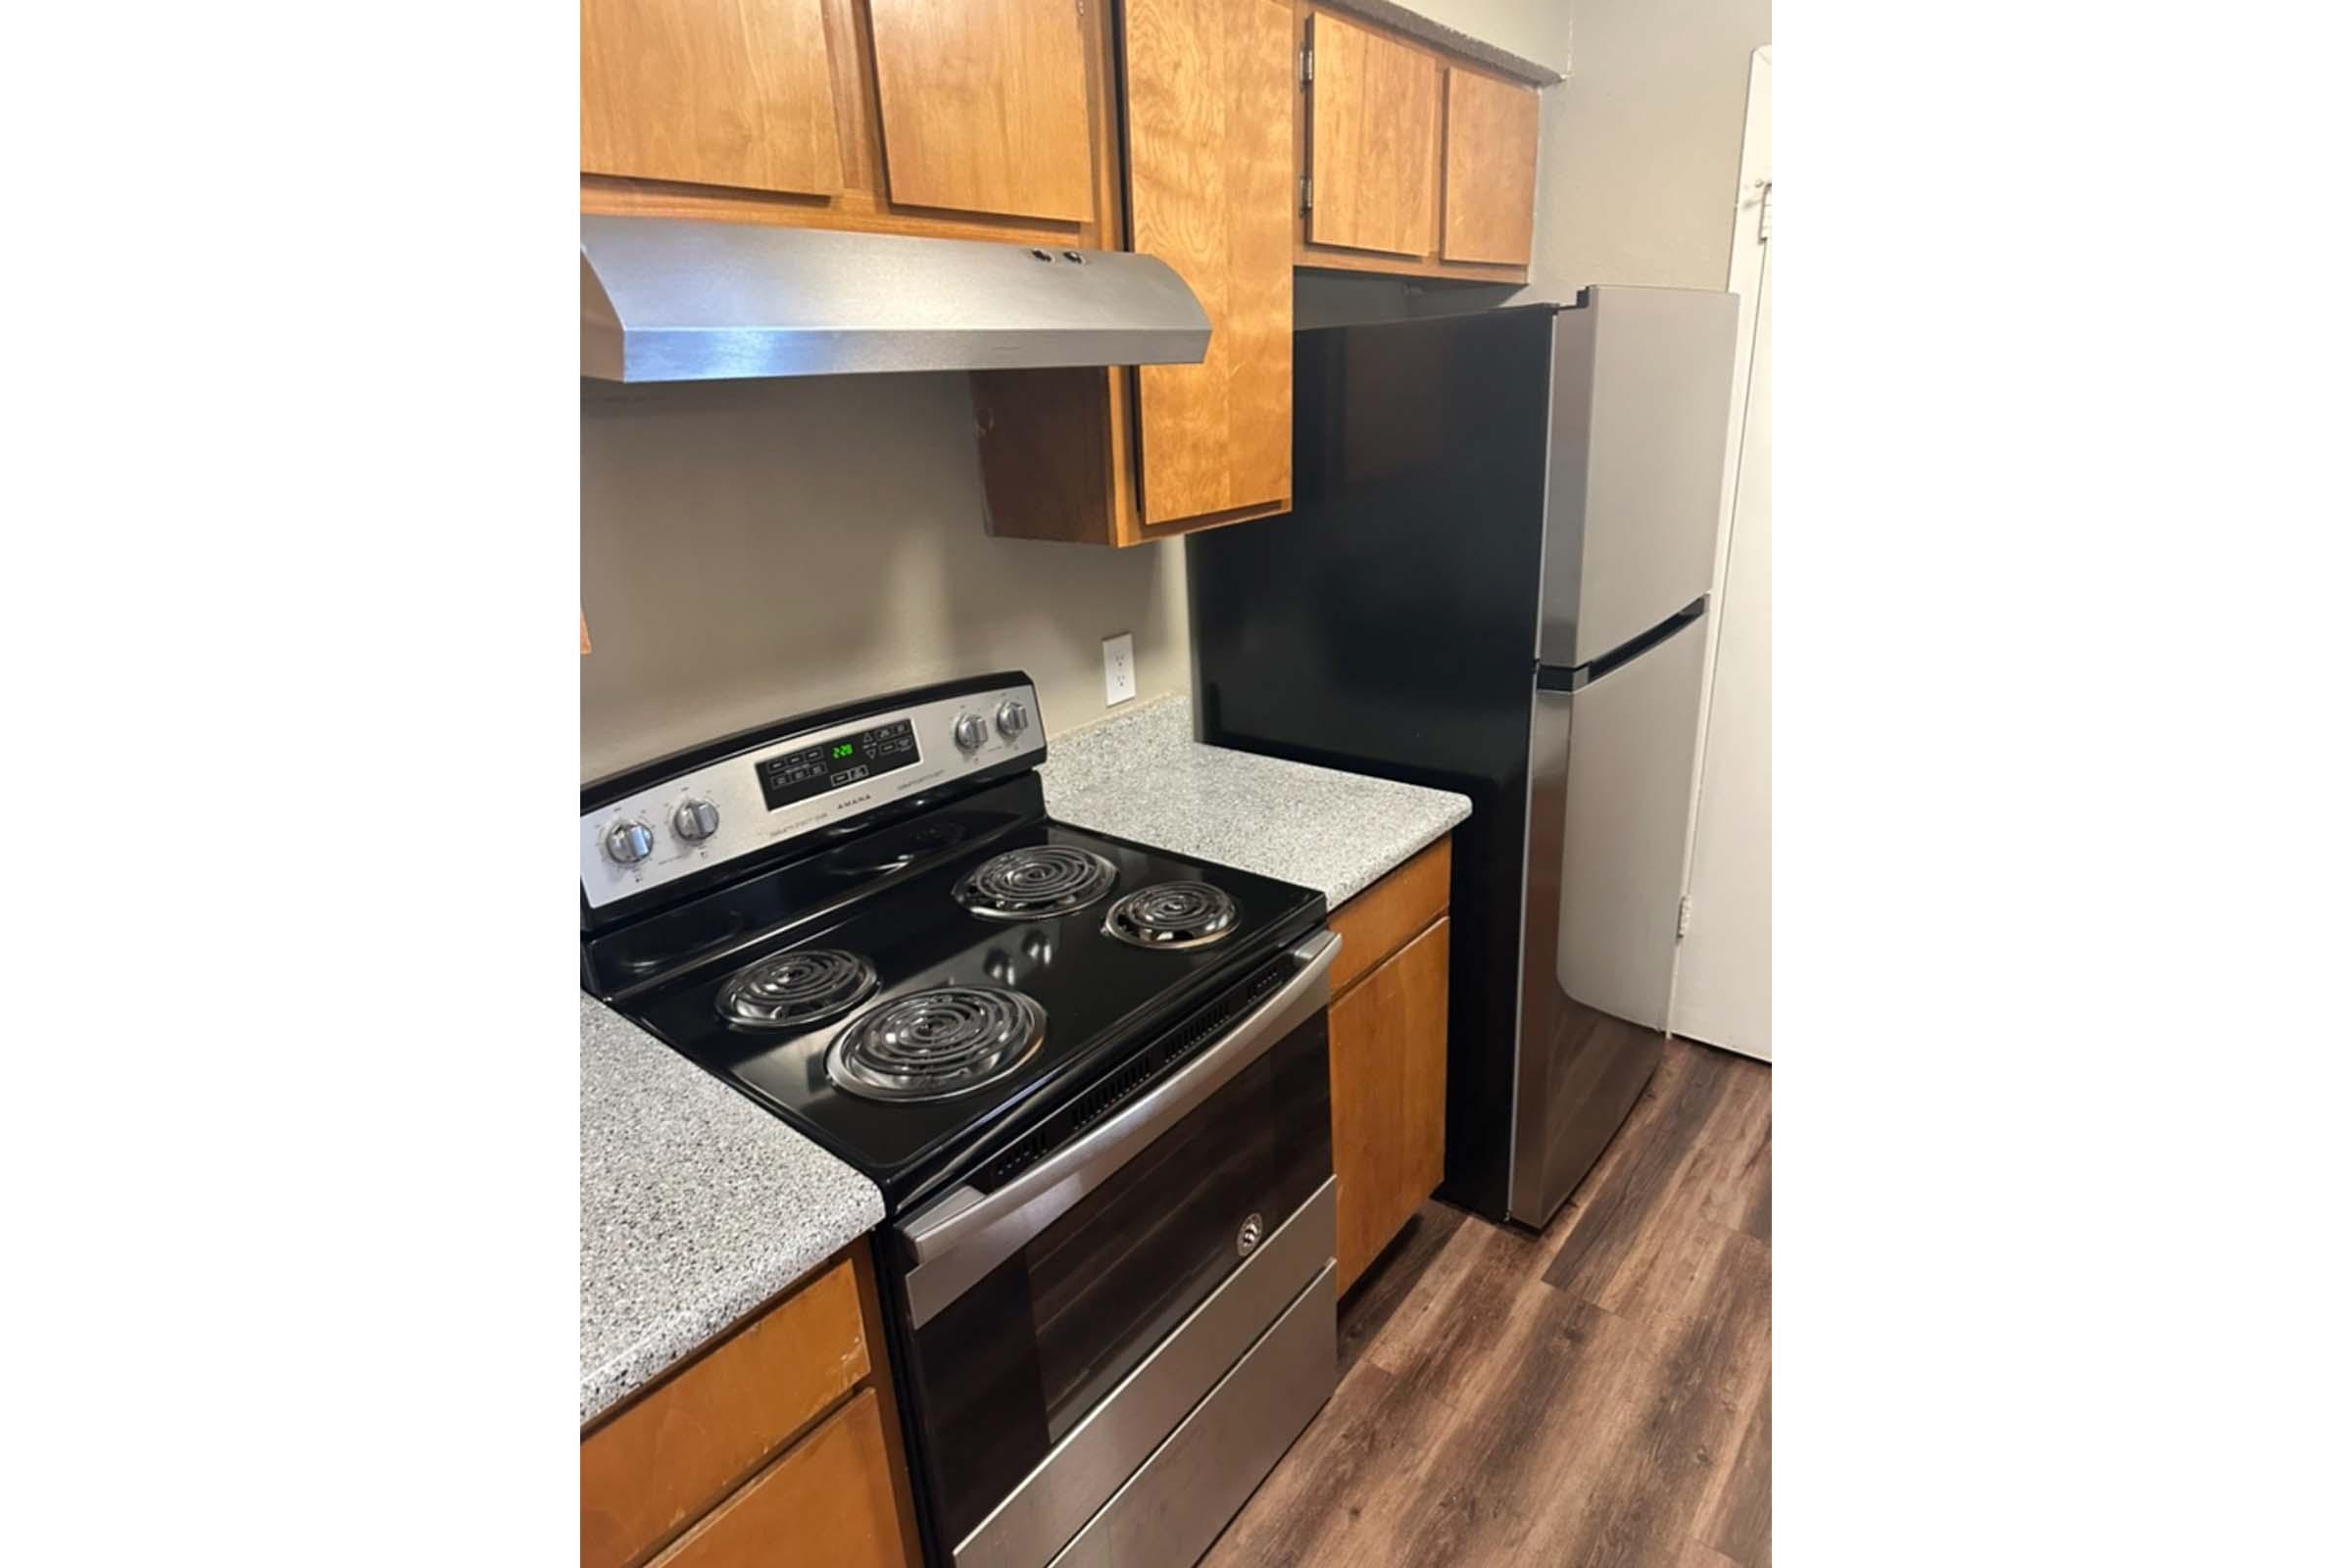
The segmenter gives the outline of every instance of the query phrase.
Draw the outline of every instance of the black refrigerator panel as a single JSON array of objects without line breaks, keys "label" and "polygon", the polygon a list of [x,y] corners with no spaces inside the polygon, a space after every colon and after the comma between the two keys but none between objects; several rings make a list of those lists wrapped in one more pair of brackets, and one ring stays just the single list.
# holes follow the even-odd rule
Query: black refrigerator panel
[{"label": "black refrigerator panel", "polygon": [[1294,514],[1187,540],[1201,738],[1218,744],[1462,793],[1474,813],[1454,834],[1446,1196],[1499,1218],[1508,1199],[1521,888],[1525,869],[1531,679],[1541,595],[1554,307],[1535,306],[1482,314],[1298,333],[1295,353]]}]

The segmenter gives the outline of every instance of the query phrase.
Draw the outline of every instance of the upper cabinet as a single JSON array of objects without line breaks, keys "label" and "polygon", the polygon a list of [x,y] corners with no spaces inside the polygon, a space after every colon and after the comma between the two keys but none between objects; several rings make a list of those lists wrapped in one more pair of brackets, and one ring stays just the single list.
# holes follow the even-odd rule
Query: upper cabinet
[{"label": "upper cabinet", "polygon": [[1308,24],[1311,74],[1306,85],[1308,104],[1306,236],[1312,244],[1420,258],[1435,248],[1440,129],[1440,66],[1434,57],[1332,14],[1310,16]]},{"label": "upper cabinet", "polygon": [[1298,94],[1290,0],[1124,0],[1119,63],[1126,114],[1123,192],[1133,249],[1160,257],[1186,280],[1211,322],[1210,342],[1202,364],[1109,370],[1036,370],[975,374],[973,383],[992,530],[1002,536],[1129,545],[1288,511],[1290,505],[1294,122]]},{"label": "upper cabinet", "polygon": [[600,214],[683,217],[1118,249],[1119,214],[1104,207],[1116,177],[1117,148],[1107,87],[1108,31],[1102,6],[1073,0],[582,0],[582,210]]},{"label": "upper cabinet", "polygon": [[1310,4],[1299,4],[1298,27],[1306,109],[1298,127],[1298,161],[1302,175],[1295,256],[1299,267],[1524,283],[1532,250],[1538,124],[1538,92],[1379,24]]},{"label": "upper cabinet", "polygon": [[990,529],[1002,536],[1129,545],[1283,513],[1291,506],[1293,270],[1303,266],[1485,281],[1525,281],[1532,235],[1537,116],[1534,90],[1383,24],[1304,0],[582,0],[582,210],[588,213],[709,219],[1152,253],[1181,274],[1210,319],[1210,344],[1200,365],[980,372],[971,377]]},{"label": "upper cabinet", "polygon": [[1212,337],[1203,364],[1139,368],[1142,524],[1148,528],[1252,508],[1287,507],[1290,498],[1292,305],[1290,10],[1286,0],[1127,0],[1125,38],[1129,195],[1133,248],[1161,258],[1184,277],[1209,317]]},{"label": "upper cabinet", "polygon": [[589,172],[814,196],[837,196],[844,186],[844,170],[829,71],[821,0],[582,0],[582,170]]},{"label": "upper cabinet", "polygon": [[1087,77],[1077,0],[870,0],[870,18],[889,195],[896,205],[1079,223],[1096,216],[1089,156]]},{"label": "upper cabinet", "polygon": [[1531,260],[1538,141],[1538,100],[1535,91],[1451,66],[1446,72],[1445,191],[1441,258],[1445,262],[1487,263],[1525,268]]}]

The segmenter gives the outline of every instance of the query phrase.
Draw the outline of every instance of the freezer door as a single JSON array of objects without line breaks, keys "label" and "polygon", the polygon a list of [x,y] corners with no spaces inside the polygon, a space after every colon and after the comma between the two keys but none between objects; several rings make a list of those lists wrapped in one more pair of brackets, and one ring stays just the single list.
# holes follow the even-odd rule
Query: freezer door
[{"label": "freezer door", "polygon": [[1709,590],[1719,525],[1738,309],[1736,296],[1710,291],[1594,286],[1556,318],[1539,661],[1571,667],[1596,660]]},{"label": "freezer door", "polygon": [[1699,696],[1704,667],[1705,616],[1685,618],[1672,635],[1574,692],[1537,688],[1531,722],[1529,856],[1521,962],[1521,1016],[1514,1090],[1510,1213],[1524,1223],[1542,1227],[1576,1188],[1621,1124],[1662,1056],[1697,740]]}]

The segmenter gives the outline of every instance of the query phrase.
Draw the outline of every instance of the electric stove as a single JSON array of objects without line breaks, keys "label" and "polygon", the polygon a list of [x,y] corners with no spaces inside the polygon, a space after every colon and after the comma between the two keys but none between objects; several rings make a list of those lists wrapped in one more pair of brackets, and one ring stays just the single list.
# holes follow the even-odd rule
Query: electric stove
[{"label": "electric stove", "polygon": [[[584,971],[588,988],[643,1027],[783,1117],[876,1181],[894,1211],[953,1172],[976,1139],[1010,1116],[1034,1114],[1110,1069],[1162,1020],[1182,1013],[1321,926],[1325,903],[1315,891],[1057,823],[1047,814],[1035,766],[1046,755],[1026,678],[1009,673],[909,693],[764,727],[592,786],[583,793]],[[803,759],[816,747],[794,738],[848,729],[860,740],[825,742],[819,762],[848,777],[821,794],[793,794],[787,833],[729,836],[736,824],[710,773],[765,786],[776,755]],[[872,745],[906,746],[911,761],[877,780],[853,754]],[[944,743],[925,745],[921,725],[898,716],[926,710]],[[657,848],[639,861],[613,860],[640,841],[640,827]],[[699,841],[676,834],[715,818],[714,829]]]},{"label": "electric stove", "polygon": [[587,788],[579,820],[584,988],[873,1180],[889,1215],[871,1243],[926,1558],[936,1568],[1030,1568],[1112,1560],[1138,1568],[1184,1568],[1197,1558],[1336,1386],[1336,1196],[1330,1128],[1329,974],[1339,944],[1318,892],[1055,821],[1045,809],[1036,693],[1012,672],[902,693],[732,735]]}]

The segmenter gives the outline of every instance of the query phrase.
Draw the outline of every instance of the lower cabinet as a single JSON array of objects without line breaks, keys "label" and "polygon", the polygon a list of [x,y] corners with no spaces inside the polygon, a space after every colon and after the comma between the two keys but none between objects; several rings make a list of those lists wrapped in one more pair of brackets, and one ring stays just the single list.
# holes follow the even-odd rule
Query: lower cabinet
[{"label": "lower cabinet", "polygon": [[1442,841],[1344,906],[1332,919],[1347,945],[1357,948],[1329,1012],[1334,1159],[1337,1178],[1337,1287],[1345,1292],[1391,1242],[1442,1181],[1444,1167],[1449,923],[1445,914],[1450,845]]},{"label": "lower cabinet", "polygon": [[582,1436],[581,1568],[909,1568],[920,1560],[903,1445],[898,1429],[868,1244],[861,1241],[667,1377],[603,1418]]},{"label": "lower cabinet", "polygon": [[914,1557],[895,1511],[882,1414],[876,1391],[867,1386],[701,1522],[658,1560],[665,1568],[764,1568],[787,1564],[824,1565],[828,1568],[902,1568]]}]

